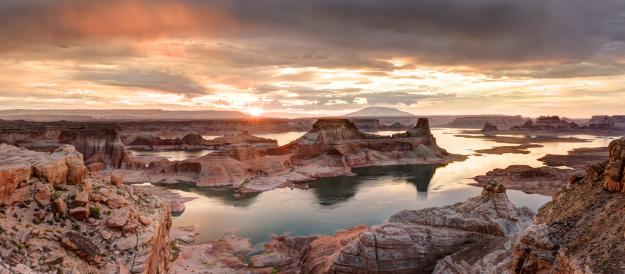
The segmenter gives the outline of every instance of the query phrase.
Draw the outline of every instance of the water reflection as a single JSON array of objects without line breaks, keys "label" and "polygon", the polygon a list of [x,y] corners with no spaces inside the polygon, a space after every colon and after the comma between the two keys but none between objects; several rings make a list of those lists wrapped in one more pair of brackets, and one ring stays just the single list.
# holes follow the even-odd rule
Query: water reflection
[{"label": "water reflection", "polygon": [[208,187],[198,187],[195,185],[187,183],[179,183],[175,184],[164,184],[158,186],[163,186],[172,189],[182,191],[186,193],[192,193],[219,201],[224,205],[228,205],[234,207],[242,207],[240,208],[248,207],[254,204],[257,198],[260,193],[253,193],[239,194],[235,192],[237,191],[231,189],[227,190],[219,190],[214,188]]},{"label": "water reflection", "polygon": [[[187,210],[180,216],[174,218],[174,226],[196,225],[199,232],[203,234],[196,240],[201,241],[218,238],[224,229],[237,228],[236,235],[250,238],[254,244],[266,241],[270,233],[281,234],[287,232],[297,235],[330,234],[360,224],[372,225],[378,224],[403,209],[417,209],[454,204],[480,194],[481,188],[468,185],[474,176],[483,174],[495,168],[504,168],[513,164],[524,164],[536,167],[544,164],[536,159],[548,154],[564,154],[569,150],[580,147],[605,147],[613,136],[597,138],[593,136],[578,135],[574,137],[594,140],[586,143],[543,143],[541,148],[531,148],[529,154],[475,155],[475,150],[504,145],[489,140],[457,137],[458,129],[432,129],[438,144],[451,153],[470,155],[467,160],[446,165],[412,165],[357,168],[353,170],[357,175],[326,178],[308,182],[310,189],[279,189],[263,193],[247,194],[235,198],[233,190],[219,191],[208,188],[200,188],[190,185],[166,185],[183,195],[198,198],[187,203]],[[552,198],[510,190],[507,195],[516,206],[528,206],[535,210]],[[278,135],[285,142],[298,137],[301,133]],[[378,132],[387,135],[394,132]]]},{"label": "water reflection", "polygon": [[435,173],[436,169],[445,165],[400,165],[396,166],[378,166],[357,168],[352,171],[358,176],[342,176],[330,178],[322,178],[308,183],[311,191],[313,191],[317,199],[319,205],[326,206],[331,206],[348,200],[353,197],[362,185],[368,181],[384,180],[399,181],[403,180],[413,184],[416,188],[418,199],[427,199],[427,193],[430,182]]}]

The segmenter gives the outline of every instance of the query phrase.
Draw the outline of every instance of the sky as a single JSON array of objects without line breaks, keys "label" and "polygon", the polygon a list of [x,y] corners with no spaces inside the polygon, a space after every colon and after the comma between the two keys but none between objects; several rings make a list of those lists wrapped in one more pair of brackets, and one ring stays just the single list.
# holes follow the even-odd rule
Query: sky
[{"label": "sky", "polygon": [[625,2],[621,0],[311,0],[106,0],[2,0],[0,4],[0,109],[90,109],[157,108],[171,110],[262,110],[266,115],[288,117],[296,115],[337,115],[372,106],[393,107],[416,114],[521,114],[525,116],[552,115],[587,117],[597,114],[625,114]]}]

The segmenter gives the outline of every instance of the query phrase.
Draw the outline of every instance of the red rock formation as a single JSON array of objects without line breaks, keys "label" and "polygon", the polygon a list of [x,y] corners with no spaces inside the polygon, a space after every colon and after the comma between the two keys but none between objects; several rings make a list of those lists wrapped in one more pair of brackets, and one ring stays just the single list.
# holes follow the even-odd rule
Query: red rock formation
[{"label": "red rock formation", "polygon": [[489,122],[486,122],[484,125],[484,126],[481,131],[485,132],[490,131],[498,131],[498,130],[497,126]]},{"label": "red rock formation", "polygon": [[[159,160],[151,162],[145,170],[125,176],[132,182],[147,179],[174,184],[178,180],[194,182],[200,186],[230,186],[239,187],[241,191],[263,191],[285,186],[290,182],[310,180],[317,177],[325,177],[343,175],[351,175],[351,168],[375,165],[417,164],[428,163],[445,163],[462,158],[457,155],[451,155],[436,145],[435,139],[430,132],[427,119],[420,119],[415,127],[404,133],[391,136],[381,136],[361,133],[354,124],[345,119],[319,119],[311,131],[287,145],[280,147],[261,147],[248,143],[224,146],[221,150],[206,155],[202,157],[180,161]],[[246,142],[250,135],[244,134],[223,137]],[[212,141],[224,142],[218,138]]]},{"label": "red rock formation", "polygon": [[71,144],[75,146],[77,150],[83,153],[85,165],[90,165],[96,163],[100,163],[104,164],[105,168],[126,169],[139,168],[142,163],[133,160],[126,150],[118,134],[115,129],[87,128],[65,130],[61,132],[58,142],[64,144]]},{"label": "red rock formation", "polygon": [[[116,271],[129,270],[133,273],[164,273],[168,271],[171,254],[168,240],[172,219],[168,204],[158,197],[141,191],[131,186],[121,186],[111,185],[104,177],[91,175],[82,181],[93,184],[86,191],[84,185],[76,185],[69,178],[84,178],[84,174],[71,175],[72,165],[81,165],[76,170],[85,170],[80,154],[75,151],[72,146],[66,145],[51,153],[40,153],[2,144],[0,148],[0,178],[11,178],[11,181],[0,181],[0,185],[5,189],[12,189],[13,177],[3,175],[13,173],[13,167],[27,167],[38,172],[29,173],[7,197],[1,197],[4,204],[3,209],[13,214],[2,214],[2,228],[15,227],[18,233],[0,233],[0,254],[9,254],[16,244],[32,246],[27,251],[13,253],[15,261],[24,263],[23,273],[40,272],[48,272],[48,265],[39,264],[40,260],[54,264],[60,264],[60,269],[66,272],[99,273],[101,269],[105,271]],[[68,207],[73,229],[82,231],[82,235],[65,233],[59,246],[60,239],[42,231],[58,229],[58,223],[65,226]],[[133,213],[123,220],[115,220],[116,216],[123,215],[124,211]],[[51,194],[53,184],[63,190]],[[105,224],[119,222],[119,227],[110,227]],[[43,246],[51,249],[51,251],[40,251]],[[51,195],[57,198],[50,204]],[[71,161],[66,159],[73,157],[78,158]],[[64,160],[64,165],[56,165]],[[24,230],[24,223],[34,223],[28,224]],[[99,221],[91,217],[104,219]],[[41,222],[45,219],[51,222]],[[63,201],[72,201],[67,204]]]},{"label": "red rock formation", "polygon": [[446,125],[447,127],[468,128],[474,128],[478,129],[482,127],[487,122],[499,127],[505,128],[509,128],[516,125],[520,125],[527,121],[519,115],[513,116],[506,116],[500,115],[498,116],[479,116],[463,117],[459,117],[454,120]]},{"label": "red rock formation", "polygon": [[19,183],[29,180],[31,176],[39,178],[44,181],[53,184],[58,184],[68,182],[68,181],[75,184],[83,181],[86,175],[86,168],[82,162],[76,160],[82,158],[81,153],[76,152],[72,146],[64,146],[49,154],[43,154],[4,144],[0,145],[0,201],[4,198],[17,187]]},{"label": "red rock formation", "polygon": [[[503,239],[507,240],[520,232],[531,223],[532,211],[526,208],[516,208],[508,200],[503,186],[494,181],[485,186],[482,195],[457,204],[440,208],[431,208],[420,210],[405,210],[394,215],[386,222],[370,227],[360,226],[328,236],[317,237],[279,237],[265,245],[270,247],[264,257],[279,257],[287,254],[295,260],[296,269],[301,273],[430,273],[441,259],[469,247]],[[507,259],[509,267],[512,258]]]},{"label": "red rock formation", "polygon": [[586,176],[577,174],[570,180],[571,184],[556,195],[553,200],[542,207],[534,218],[534,224],[523,233],[519,242],[515,245],[513,267],[515,273],[621,273],[625,267],[622,259],[625,255],[625,248],[622,244],[625,222],[621,217],[625,212],[625,196],[623,192],[623,166],[625,138],[610,142],[609,150],[610,154],[608,161],[587,167]]},{"label": "red rock formation", "polygon": [[604,188],[609,191],[620,192],[625,192],[625,137],[611,142],[609,146],[609,151],[610,153],[609,160],[605,169],[605,173],[607,178],[604,184]]},{"label": "red rock formation", "polygon": [[529,121],[524,124],[520,129],[535,130],[544,130],[565,129],[573,129],[578,128],[577,124],[573,122],[568,122],[563,119],[560,119],[559,116],[541,116],[537,118],[535,123],[529,123]]},{"label": "red rock formation", "polygon": [[168,149],[177,150],[213,149],[220,149],[226,146],[234,144],[249,144],[256,147],[277,147],[277,140],[258,137],[251,135],[246,130],[242,133],[234,135],[227,135],[210,140],[203,139],[201,135],[197,133],[189,133],[182,138],[168,139],[161,138],[152,134],[143,134],[136,137],[133,141],[129,142],[126,148],[133,149],[160,150]]}]

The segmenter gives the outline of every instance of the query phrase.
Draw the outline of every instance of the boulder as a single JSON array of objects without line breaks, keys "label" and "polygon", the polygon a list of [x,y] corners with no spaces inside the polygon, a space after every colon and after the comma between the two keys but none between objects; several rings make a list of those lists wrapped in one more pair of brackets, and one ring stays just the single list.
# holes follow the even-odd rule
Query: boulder
[{"label": "boulder", "polygon": [[104,201],[104,196],[100,194],[95,194],[91,195],[91,200],[95,202],[100,202]]},{"label": "boulder", "polygon": [[90,214],[89,208],[85,207],[76,207],[78,208],[74,208],[69,211],[69,216],[71,216],[79,220],[85,220],[89,218]]},{"label": "boulder", "polygon": [[82,185],[80,186],[82,186],[82,190],[85,191],[91,191],[92,189],[92,184],[91,180],[87,179],[85,179]]},{"label": "boulder", "polygon": [[116,194],[114,194],[107,199],[107,205],[112,208],[116,208],[114,209],[126,207],[131,203],[128,200]]},{"label": "boulder", "polygon": [[38,203],[44,205],[46,205],[50,203],[51,193],[51,188],[49,184],[38,183],[35,187],[35,191],[34,200]]},{"label": "boulder", "polygon": [[101,232],[101,236],[103,239],[108,241],[108,240],[112,238],[112,233],[108,231],[104,230],[106,231]]},{"label": "boulder", "polygon": [[87,205],[89,201],[89,194],[85,191],[84,191],[77,193],[75,199],[73,202],[73,206],[76,207],[82,207]]},{"label": "boulder", "polygon": [[180,213],[185,211],[186,207],[183,203],[176,201],[169,201],[169,203],[171,210],[172,213]]},{"label": "boulder", "polygon": [[104,164],[100,162],[95,162],[97,163],[92,163],[87,166],[87,170],[90,172],[95,173],[100,172],[104,170],[105,166]]},{"label": "boulder", "polygon": [[20,182],[27,181],[31,176],[31,167],[30,163],[21,160],[21,154],[25,153],[30,155],[29,158],[37,157],[32,152],[4,144],[0,144],[0,200],[2,200],[14,190],[16,189]]},{"label": "boulder", "polygon": [[60,198],[59,198],[55,200],[54,200],[51,205],[52,211],[60,214],[61,215],[65,214],[67,211],[67,206],[65,202]]},{"label": "boulder", "polygon": [[2,204],[7,205],[9,205],[25,201],[28,197],[28,196],[32,195],[31,191],[29,187],[21,187],[23,188],[18,188],[13,191],[7,196],[3,200]]},{"label": "boulder", "polygon": [[152,221],[149,217],[143,216],[139,216],[139,221],[143,224],[147,226],[149,226],[152,222]]},{"label": "boulder", "polygon": [[113,185],[117,186],[121,186],[123,181],[123,174],[119,172],[113,172],[111,175],[110,179],[110,183]]},{"label": "boulder", "polygon": [[100,251],[97,245],[87,238],[79,235],[73,232],[66,232],[62,240],[61,244],[64,248],[74,253],[81,258],[88,262],[92,265],[97,264],[101,262]]},{"label": "boulder", "polygon": [[127,224],[130,217],[131,213],[127,208],[123,208],[121,209],[116,210],[107,218],[106,223],[106,225],[113,228],[122,228]]}]

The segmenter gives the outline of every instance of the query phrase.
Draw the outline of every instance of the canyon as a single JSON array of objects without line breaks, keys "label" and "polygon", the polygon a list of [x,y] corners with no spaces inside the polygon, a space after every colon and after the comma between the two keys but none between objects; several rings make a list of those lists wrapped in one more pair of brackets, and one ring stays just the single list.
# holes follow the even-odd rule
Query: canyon
[{"label": "canyon", "polygon": [[[291,273],[551,273],[620,273],[625,266],[620,259],[625,251],[619,244],[624,234],[621,215],[625,204],[624,196],[625,182],[624,163],[625,137],[611,142],[608,148],[572,150],[566,157],[585,157],[587,164],[593,160],[588,155],[605,160],[582,169],[579,163],[563,188],[557,190],[552,201],[540,208],[536,214],[528,208],[514,206],[508,199],[506,187],[495,179],[490,179],[484,184],[480,195],[452,205],[399,212],[380,224],[370,226],[360,225],[329,235],[292,236],[286,235],[272,235],[272,241],[264,243],[264,251],[245,260],[243,254],[253,249],[248,239],[237,237],[232,231],[224,233],[220,239],[198,244],[178,244],[180,255],[172,268],[175,274],[193,269],[217,273],[253,271],[260,273],[280,272]],[[544,159],[559,159],[562,164],[564,155]],[[186,235],[193,238],[195,234],[191,228]],[[200,263],[207,259],[214,261],[209,265]]]},{"label": "canyon", "polygon": [[440,164],[463,159],[463,156],[450,154],[436,145],[436,141],[430,131],[427,119],[419,119],[416,126],[403,133],[398,133],[391,136],[382,136],[360,132],[355,124],[345,119],[319,119],[310,131],[291,143],[280,147],[259,147],[247,142],[223,146],[220,150],[201,157],[178,161],[160,160],[150,162],[147,167],[136,170],[124,170],[127,182],[143,182],[148,181],[161,183],[192,182],[199,186],[220,186],[233,187],[242,192],[265,191],[320,177],[330,177],[342,175],[353,175],[351,168],[378,165],[419,164]]},{"label": "canyon", "polygon": [[[120,124],[47,123],[0,121],[0,142],[9,144],[0,146],[0,195],[5,243],[0,267],[10,271],[50,271],[60,268],[79,272],[187,273],[192,270],[225,273],[235,271],[301,273],[361,272],[436,273],[573,272],[588,268],[595,272],[618,272],[622,265],[611,258],[622,251],[605,251],[620,239],[619,211],[623,189],[623,150],[625,139],[613,141],[608,148],[577,148],[565,155],[549,154],[539,159],[545,167],[516,165],[493,170],[475,178],[482,190],[480,195],[452,205],[398,212],[380,224],[359,225],[331,235],[288,236],[274,235],[273,240],[264,243],[264,251],[257,254],[250,240],[236,236],[235,231],[225,232],[220,238],[200,243],[191,243],[197,235],[193,228],[171,229],[172,212],[184,212],[184,203],[196,198],[183,197],[162,187],[122,185],[121,182],[188,183],[203,187],[234,191],[223,194],[235,200],[242,196],[283,187],[308,188],[303,182],[323,177],[354,176],[353,168],[409,164],[447,164],[467,158],[440,148],[430,129],[428,119],[418,119],[404,132],[386,136],[371,134],[364,131],[384,128],[377,119],[337,119],[318,119],[300,138],[279,147],[276,140],[258,137],[245,130],[206,141],[199,132],[155,128],[152,132],[143,124],[140,130],[122,130]],[[590,139],[554,136],[534,138],[499,135],[466,134],[460,137],[476,138],[515,145],[476,149],[475,154],[503,155],[513,153],[527,154],[531,150],[550,143],[586,142]],[[551,196],[553,200],[535,214],[528,208],[514,206],[508,198],[506,188]],[[201,157],[178,161],[155,157],[135,157],[130,150],[216,150]],[[592,222],[616,226],[607,234],[590,226]],[[582,238],[591,243],[588,247],[574,237]],[[168,263],[172,246],[175,260]],[[34,215],[39,223],[25,221]],[[39,260],[25,255],[42,254]],[[404,124],[398,124],[394,130],[407,128]],[[589,201],[574,205],[582,197]],[[48,255],[42,246],[53,250]],[[431,167],[429,179],[437,167]]]}]

